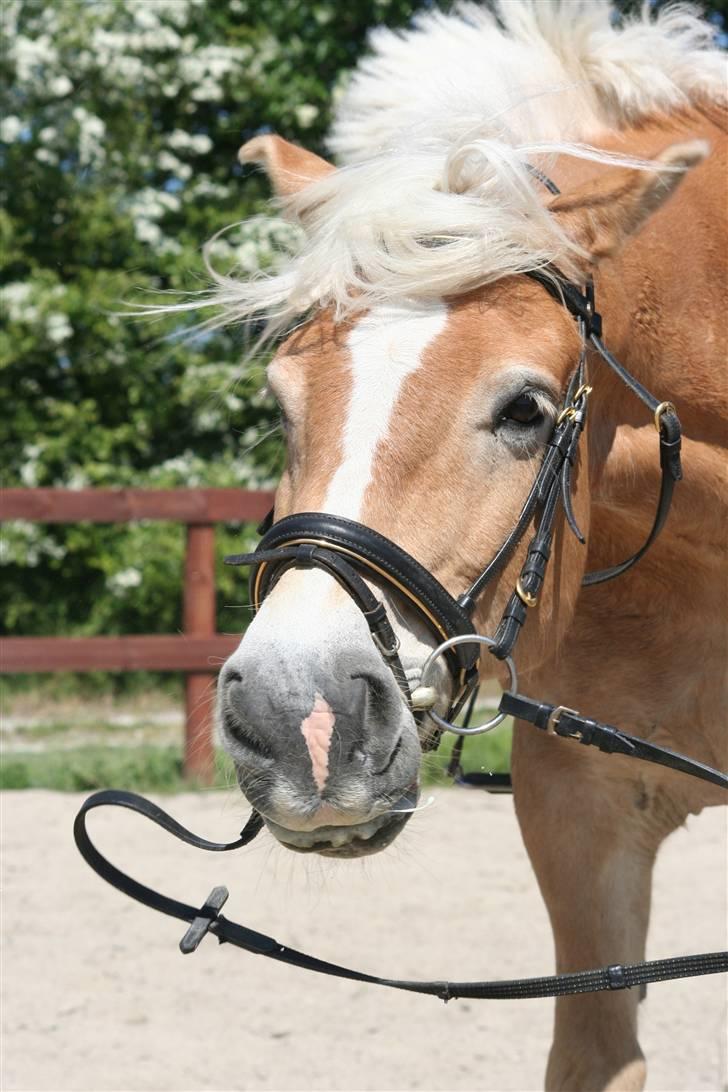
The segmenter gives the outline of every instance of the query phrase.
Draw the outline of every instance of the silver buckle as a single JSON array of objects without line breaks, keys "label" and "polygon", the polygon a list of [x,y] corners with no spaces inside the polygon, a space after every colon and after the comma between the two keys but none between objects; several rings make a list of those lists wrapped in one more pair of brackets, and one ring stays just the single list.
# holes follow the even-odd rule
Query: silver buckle
[{"label": "silver buckle", "polygon": [[400,648],[400,639],[395,635],[395,645],[391,648],[387,647],[377,633],[371,632],[371,636],[381,655],[387,659],[391,659],[398,655]]}]

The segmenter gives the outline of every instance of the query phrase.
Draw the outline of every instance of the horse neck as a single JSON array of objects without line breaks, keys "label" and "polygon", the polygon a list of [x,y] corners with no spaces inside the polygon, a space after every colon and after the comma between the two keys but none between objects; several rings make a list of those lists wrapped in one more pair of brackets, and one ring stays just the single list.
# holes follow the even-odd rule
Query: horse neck
[{"label": "horse neck", "polygon": [[[728,444],[728,378],[725,365],[723,325],[728,293],[728,259],[725,246],[726,212],[723,197],[727,150],[726,128],[704,114],[692,116],[635,133],[632,142],[621,142],[621,150],[652,157],[671,143],[699,137],[711,142],[711,157],[689,174],[673,196],[615,258],[604,262],[595,273],[596,305],[603,316],[603,342],[658,400],[675,403],[683,426],[683,463],[685,480],[676,491],[669,522],[639,572],[649,581],[651,570],[677,574],[700,556],[709,569],[723,556],[728,503],[724,491],[725,449]],[[589,568],[603,568],[625,556],[625,542],[636,545],[647,536],[660,477],[656,438],[649,411],[594,353],[588,381],[593,385],[588,432],[592,510]]]},{"label": "horse neck", "polygon": [[[724,193],[728,147],[727,114],[717,110],[691,113],[623,135],[618,146],[628,153],[649,157],[675,142],[698,138],[709,141],[712,150],[708,160],[690,173],[675,194],[648,222],[615,259],[603,263],[596,275],[597,305],[604,318],[604,340],[610,348],[659,399],[669,399],[678,406],[686,435],[725,446],[728,411],[728,385],[725,366],[723,330],[728,291],[728,253],[725,246],[727,220]],[[598,377],[618,420],[638,424],[645,414],[642,406],[603,368]]]}]

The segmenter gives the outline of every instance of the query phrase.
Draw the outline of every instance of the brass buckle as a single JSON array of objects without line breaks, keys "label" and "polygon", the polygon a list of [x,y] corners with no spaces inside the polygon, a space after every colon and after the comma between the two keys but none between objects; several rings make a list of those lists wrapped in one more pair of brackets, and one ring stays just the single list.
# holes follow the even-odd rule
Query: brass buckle
[{"label": "brass buckle", "polygon": [[[564,420],[574,418],[578,411],[575,404],[582,398],[587,399],[591,393],[593,388],[587,384],[582,384],[577,390],[574,395],[571,404],[563,408],[558,415],[556,421],[556,426],[560,425]],[[669,405],[668,402],[663,405]]]},{"label": "brass buckle", "polygon": [[[558,734],[556,730],[563,713],[569,713],[578,716],[579,714],[577,710],[560,705],[555,707],[549,716],[547,722],[546,730],[547,734],[556,735]],[[581,739],[581,733],[577,732],[569,738]]]},{"label": "brass buckle", "polygon": [[676,413],[676,409],[673,403],[669,401],[662,401],[656,408],[654,414],[654,420],[655,428],[659,435],[661,418],[665,412]]},{"label": "brass buckle", "polygon": [[538,601],[537,596],[530,593],[525,589],[523,587],[520,577],[517,580],[515,589],[516,593],[521,600],[528,608],[532,608],[536,606]]},{"label": "brass buckle", "polygon": [[576,409],[572,404],[562,409],[557,417],[556,422],[556,426],[560,425],[564,420],[572,418],[576,416]]}]

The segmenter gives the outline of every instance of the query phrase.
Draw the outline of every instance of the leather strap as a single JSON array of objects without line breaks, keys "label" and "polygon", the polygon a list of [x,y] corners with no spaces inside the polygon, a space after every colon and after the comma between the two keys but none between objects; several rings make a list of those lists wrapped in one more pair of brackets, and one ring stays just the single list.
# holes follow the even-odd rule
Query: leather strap
[{"label": "leather strap", "polygon": [[[615,374],[643,403],[654,415],[660,403],[614,356],[601,341],[602,317],[595,309],[593,281],[589,280],[583,293],[555,267],[526,274],[543,286],[552,296],[563,304],[583,325],[584,335]],[[586,574],[582,582],[584,586],[592,586],[615,578],[627,571],[643,557],[661,531],[669,514],[675,483],[682,478],[680,457],[681,427],[676,411],[671,407],[659,417],[661,486],[653,525],[643,546],[624,561],[611,567]]]},{"label": "leather strap", "polygon": [[530,723],[543,730],[567,739],[573,739],[586,746],[595,746],[604,753],[624,755],[658,764],[676,771],[690,775],[728,790],[728,775],[681,754],[649,742],[608,724],[584,716],[573,710],[505,691],[500,700],[499,711]]},{"label": "leather strap", "polygon": [[291,567],[318,567],[324,569],[340,583],[358,606],[369,628],[378,649],[389,665],[408,704],[412,695],[398,654],[399,642],[392,628],[384,604],[378,600],[367,584],[342,555],[313,543],[304,543],[299,545],[266,550],[260,548],[252,553],[225,559],[228,564],[248,564],[257,566],[270,563],[274,568],[265,592]]},{"label": "leather strap", "polygon": [[[621,575],[632,567],[646,553],[661,531],[669,514],[675,485],[682,477],[680,453],[681,449],[681,427],[679,418],[672,408],[660,415],[659,424],[659,442],[661,477],[660,491],[653,523],[647,538],[639,550],[622,562],[613,566],[586,574],[582,582],[585,587],[605,582]],[[628,372],[602,343],[597,336],[591,335],[591,342],[611,369],[648,408],[654,414],[660,403],[637,379]]]},{"label": "leather strap", "polygon": [[271,937],[225,918],[219,910],[228,896],[225,888],[215,888],[201,908],[181,902],[145,886],[124,873],[105,858],[91,841],[86,825],[86,817],[91,810],[103,806],[120,806],[134,811],[163,828],[187,844],[216,852],[231,850],[249,842],[261,828],[260,816],[253,812],[239,839],[230,843],[210,842],[191,833],[153,803],[133,793],[104,789],[92,795],[84,802],[75,819],[74,838],[81,855],[100,877],[124,893],[147,906],[191,925],[179,944],[184,953],[193,952],[208,932],[224,943],[309,971],[404,991],[434,996],[446,1001],[457,998],[486,999],[515,999],[538,998],[625,989],[654,982],[728,971],[728,952],[718,952],[631,964],[615,964],[605,968],[551,976],[505,981],[458,982],[402,980],[377,976],[319,959],[280,943]]},{"label": "leather strap", "polygon": [[[323,556],[342,550],[348,566],[363,570],[413,602],[439,642],[452,636],[473,633],[474,627],[467,613],[434,576],[401,547],[369,527],[348,519],[326,513],[298,513],[275,522],[261,540],[255,553],[229,556],[225,563],[251,565],[251,600],[256,608],[270,589],[277,576],[277,562],[282,550],[303,540],[319,544],[321,548],[310,562],[316,565]],[[476,645],[462,644],[452,650],[458,673],[472,671],[478,662],[479,650]],[[265,567],[259,576],[261,565]]]},{"label": "leather strap", "polygon": [[556,424],[534,484],[538,497],[538,525],[529,545],[516,590],[512,593],[495,634],[495,645],[490,649],[493,655],[502,660],[511,654],[527,616],[529,605],[535,605],[542,587],[549,558],[559,503],[563,506],[571,529],[581,542],[585,541],[576,523],[571,506],[571,468],[586,419],[588,394],[589,388],[584,385],[585,360],[583,355],[570,382],[566,397],[566,405]]}]

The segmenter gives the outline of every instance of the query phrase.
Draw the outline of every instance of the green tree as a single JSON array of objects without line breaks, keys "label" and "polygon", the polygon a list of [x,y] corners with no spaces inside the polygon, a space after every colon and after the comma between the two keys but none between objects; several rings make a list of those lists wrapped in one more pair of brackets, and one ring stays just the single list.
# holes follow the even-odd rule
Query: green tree
[{"label": "green tree", "polygon": [[[289,229],[261,218],[268,192],[260,173],[237,165],[236,149],[264,125],[319,151],[330,120],[331,92],[342,72],[357,60],[370,25],[405,23],[417,5],[405,0],[360,0],[345,6],[330,0],[142,0],[6,0],[2,13],[0,160],[3,177],[0,214],[2,330],[0,336],[3,484],[34,486],[270,486],[275,480],[281,455],[274,408],[262,393],[255,367],[239,371],[244,345],[241,331],[222,330],[188,341],[193,316],[178,316],[160,323],[118,317],[124,300],[157,299],[159,293],[205,287],[199,246],[230,223],[248,221],[215,242],[210,256],[218,267],[248,272],[272,262]],[[14,524],[3,534],[4,627],[21,633],[166,632],[178,627],[182,529],[163,525],[61,527]],[[241,575],[221,570],[220,603],[244,599]],[[232,530],[219,538],[221,553],[232,546]],[[228,629],[241,625],[238,613],[222,620]]]}]

